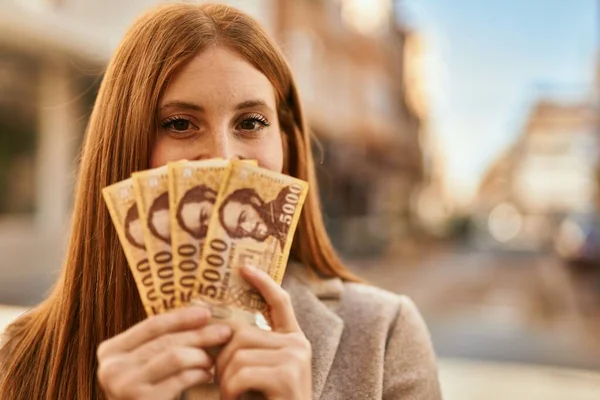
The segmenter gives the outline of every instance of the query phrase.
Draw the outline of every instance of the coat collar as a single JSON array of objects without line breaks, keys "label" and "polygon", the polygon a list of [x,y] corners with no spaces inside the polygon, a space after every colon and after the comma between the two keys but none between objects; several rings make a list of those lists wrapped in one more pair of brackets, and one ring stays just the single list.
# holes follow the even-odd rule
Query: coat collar
[{"label": "coat collar", "polygon": [[286,273],[283,285],[290,295],[297,320],[306,337],[311,343],[313,355],[312,366],[313,394],[314,399],[320,398],[323,389],[338,348],[344,326],[343,320],[322,301],[340,300],[343,290],[343,282],[339,279],[329,279],[323,280],[310,276],[304,266],[295,264],[290,264]]}]

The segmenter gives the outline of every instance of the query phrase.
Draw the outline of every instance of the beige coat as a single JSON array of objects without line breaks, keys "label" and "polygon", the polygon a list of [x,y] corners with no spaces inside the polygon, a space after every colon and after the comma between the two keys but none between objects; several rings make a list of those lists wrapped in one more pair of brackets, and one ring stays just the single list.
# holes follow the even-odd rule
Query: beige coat
[{"label": "beige coat", "polygon": [[290,293],[298,322],[312,345],[313,355],[313,398],[327,400],[413,399],[434,400],[441,399],[435,358],[428,331],[416,307],[409,298],[393,294],[371,286],[343,282],[337,279],[319,281],[311,279],[301,266],[290,264],[282,286]]}]

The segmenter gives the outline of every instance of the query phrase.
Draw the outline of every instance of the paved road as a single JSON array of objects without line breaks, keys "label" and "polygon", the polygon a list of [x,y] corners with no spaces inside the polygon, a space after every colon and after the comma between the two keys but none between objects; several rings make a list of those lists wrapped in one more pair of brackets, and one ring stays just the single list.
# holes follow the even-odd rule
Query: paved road
[{"label": "paved road", "polygon": [[350,263],[355,271],[373,283],[392,291],[409,295],[417,303],[431,331],[436,350],[440,356],[544,364],[557,366],[600,369],[600,307],[591,303],[590,287],[574,282],[567,269],[551,256],[524,254],[490,253],[445,248],[411,259],[356,261]]}]

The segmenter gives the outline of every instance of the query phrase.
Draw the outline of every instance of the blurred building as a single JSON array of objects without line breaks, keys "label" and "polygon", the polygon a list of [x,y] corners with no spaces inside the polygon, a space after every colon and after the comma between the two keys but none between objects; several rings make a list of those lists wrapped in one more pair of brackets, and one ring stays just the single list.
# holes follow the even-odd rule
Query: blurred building
[{"label": "blurred building", "polygon": [[411,67],[411,63],[418,55],[419,47],[409,45],[414,36],[399,26],[389,1],[379,0],[370,3],[355,1],[280,1],[281,11],[280,29],[277,35],[295,73],[312,127],[320,142],[322,152],[317,151],[318,170],[327,224],[337,248],[348,256],[380,254],[395,246],[412,231],[410,197],[422,179],[422,156],[419,139],[422,118],[419,114],[423,100],[418,93],[420,76]]},{"label": "blurred building", "polygon": [[526,120],[521,136],[512,147],[496,160],[485,175],[480,187],[476,207],[481,230],[489,233],[495,241],[522,248],[541,249],[550,243],[560,223],[566,215],[593,213],[596,208],[596,199],[598,191],[598,182],[596,178],[600,146],[600,137],[596,129],[598,120],[594,105],[591,101],[569,102],[542,98],[534,104]]},{"label": "blurred building", "polygon": [[[327,223],[337,247],[347,255],[382,253],[410,231],[410,195],[422,177],[419,132],[421,121],[416,104],[409,104],[408,95],[416,90],[417,83],[403,74],[411,56],[406,46],[411,34],[398,25],[390,0],[380,0],[370,3],[348,0],[229,0],[229,4],[239,7],[258,19],[281,45],[295,73],[312,127],[321,143],[316,152]],[[64,252],[78,155],[84,131],[104,67],[131,22],[146,9],[161,2],[157,0],[102,1],[88,0],[7,0],[0,3],[0,253],[3,257],[0,273],[0,302],[31,303],[41,299],[59,270]]]},{"label": "blurred building", "polygon": [[[97,2],[28,1],[0,1],[0,252],[2,259],[0,270],[0,302],[29,303],[40,299],[54,280],[62,259],[72,198],[77,156],[86,122],[96,91],[98,76],[111,51],[110,19],[99,5],[84,18],[86,7]],[[102,31],[95,26],[106,26]]]}]

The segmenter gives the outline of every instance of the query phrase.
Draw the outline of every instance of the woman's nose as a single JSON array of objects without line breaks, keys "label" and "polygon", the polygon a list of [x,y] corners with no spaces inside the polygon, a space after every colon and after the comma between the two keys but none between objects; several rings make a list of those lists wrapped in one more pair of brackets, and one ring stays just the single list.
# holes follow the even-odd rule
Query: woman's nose
[{"label": "woman's nose", "polygon": [[238,150],[236,147],[235,141],[230,138],[227,132],[214,132],[210,137],[206,144],[207,148],[207,153],[208,158],[238,159],[240,158],[240,154],[237,154]]}]

